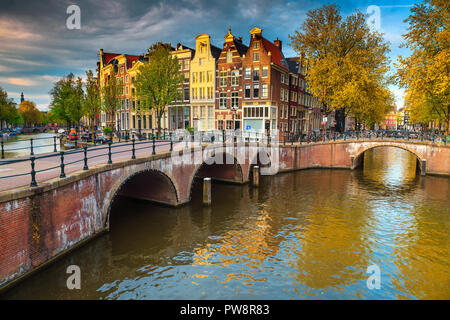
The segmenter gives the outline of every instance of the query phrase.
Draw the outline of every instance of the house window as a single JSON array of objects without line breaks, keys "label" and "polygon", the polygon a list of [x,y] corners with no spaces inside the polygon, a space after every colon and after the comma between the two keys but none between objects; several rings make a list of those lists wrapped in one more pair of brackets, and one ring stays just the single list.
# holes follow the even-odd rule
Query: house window
[{"label": "house window", "polygon": [[227,98],[227,94],[225,93],[220,93],[219,104],[219,108],[226,108],[227,106],[227,101],[226,103]]},{"label": "house window", "polygon": [[128,95],[129,89],[129,88],[127,85],[125,88],[125,94]]},{"label": "house window", "polygon": [[221,71],[223,72],[220,72],[219,84],[222,88],[223,87],[227,85],[227,74],[226,70],[225,72]]},{"label": "house window", "polygon": [[281,83],[284,83],[284,78],[285,76],[282,72],[281,74]]},{"label": "house window", "polygon": [[267,98],[268,96],[268,87],[267,83],[262,83],[261,86],[261,97],[263,98]]},{"label": "house window", "polygon": [[185,88],[184,87],[183,92],[184,93],[183,100],[187,101],[185,100],[189,100],[189,88]]},{"label": "house window", "polygon": [[255,49],[259,49],[259,41],[255,41],[253,44],[253,48]]},{"label": "house window", "polygon": [[226,57],[226,59],[227,63],[231,63],[232,61],[232,52],[230,51],[228,51]]},{"label": "house window", "polygon": [[[204,64],[204,58],[199,58],[199,64],[200,66]],[[203,50],[203,47],[202,48]]]},{"label": "house window", "polygon": [[238,108],[238,94],[240,93],[236,92],[232,92],[231,95],[231,108]]},{"label": "house window", "polygon": [[218,120],[217,124],[218,130],[223,130],[223,120]]},{"label": "house window", "polygon": [[259,84],[254,84],[253,87],[253,98],[258,98],[259,96]]},{"label": "house window", "polygon": [[127,74],[125,79],[127,80],[125,80],[127,84],[129,81],[129,74],[128,76]]},{"label": "house window", "polygon": [[129,99],[126,99],[126,108],[128,111],[129,107]]},{"label": "house window", "polygon": [[251,86],[249,85],[245,85],[245,98],[251,98]]},{"label": "house window", "polygon": [[232,129],[232,121],[230,120],[226,120],[226,129],[228,130]]},{"label": "house window", "polygon": [[235,86],[239,85],[239,72],[238,70],[234,70],[232,71],[231,72],[231,86]]},{"label": "house window", "polygon": [[253,81],[259,81],[259,67],[255,67],[253,70]]},{"label": "house window", "polygon": [[251,77],[251,69],[249,68],[245,68],[245,79],[250,79]]},{"label": "house window", "polygon": [[280,95],[280,100],[283,101],[284,101],[284,89],[283,88],[279,89],[281,90]]},{"label": "house window", "polygon": [[212,80],[212,75],[211,71],[207,71],[207,82],[211,82]]},{"label": "house window", "polygon": [[259,53],[253,53],[253,61],[259,61]]},{"label": "house window", "polygon": [[263,78],[268,77],[268,66],[263,66],[262,69],[262,76]]}]

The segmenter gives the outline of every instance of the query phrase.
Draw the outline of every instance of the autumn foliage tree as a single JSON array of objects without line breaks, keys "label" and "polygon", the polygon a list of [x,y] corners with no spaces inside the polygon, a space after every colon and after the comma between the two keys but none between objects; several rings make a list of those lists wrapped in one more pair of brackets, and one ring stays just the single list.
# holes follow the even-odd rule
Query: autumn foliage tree
[{"label": "autumn foliage tree", "polygon": [[411,121],[426,123],[433,121],[444,125],[446,134],[448,134],[449,127],[450,99],[450,2],[446,0],[427,0],[423,3],[414,5],[411,11],[411,15],[404,21],[409,23],[408,33],[403,36],[405,40],[405,46],[411,50],[412,54],[407,57],[399,57],[397,67],[396,79],[401,86],[406,88],[405,97],[406,106],[411,115]]},{"label": "autumn foliage tree", "polygon": [[40,123],[41,121],[41,113],[37,108],[34,102],[28,101],[29,100],[25,100],[19,105],[18,110],[22,117],[24,122],[25,126],[29,126]]},{"label": "autumn foliage tree", "polygon": [[389,61],[387,55],[390,49],[381,34],[370,29],[366,22],[365,15],[358,11],[344,19],[340,14],[339,6],[332,4],[307,12],[307,17],[301,27],[293,35],[289,35],[293,48],[300,55],[300,59],[306,70],[306,79],[312,94],[318,97],[322,103],[326,114],[336,110],[336,126],[338,131],[345,131],[345,117],[351,113],[359,123],[364,122],[370,125],[379,122],[393,104],[393,98],[387,87],[388,81],[386,74],[389,68]]}]

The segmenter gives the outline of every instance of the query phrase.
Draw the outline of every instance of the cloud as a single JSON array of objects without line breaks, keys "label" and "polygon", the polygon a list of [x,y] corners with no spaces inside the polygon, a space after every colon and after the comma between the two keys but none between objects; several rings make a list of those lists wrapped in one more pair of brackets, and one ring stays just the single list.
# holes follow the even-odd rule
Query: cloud
[{"label": "cloud", "polygon": [[2,83],[6,83],[14,85],[23,86],[37,86],[42,85],[43,82],[50,82],[52,83],[58,81],[60,77],[56,76],[46,75],[40,75],[36,76],[28,76],[23,78],[9,77],[11,78],[0,77],[0,82]]}]

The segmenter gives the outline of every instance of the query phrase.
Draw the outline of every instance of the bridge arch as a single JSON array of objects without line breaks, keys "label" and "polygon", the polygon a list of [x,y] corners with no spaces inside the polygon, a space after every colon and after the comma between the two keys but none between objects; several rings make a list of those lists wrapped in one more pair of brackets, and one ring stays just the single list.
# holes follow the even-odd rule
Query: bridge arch
[{"label": "bridge arch", "polygon": [[[192,197],[192,190],[195,179],[198,178],[210,177],[214,181],[220,181],[230,183],[244,184],[247,180],[248,174],[248,168],[243,168],[248,166],[244,164],[240,164],[236,157],[226,152],[221,151],[216,153],[222,157],[222,163],[218,163],[208,164],[204,161],[200,164],[196,165],[190,177],[188,184],[189,199],[193,198]],[[233,163],[227,163],[227,159],[233,159]],[[217,159],[217,155],[213,157]]]},{"label": "bridge arch", "polygon": [[107,207],[105,214],[104,225],[109,226],[110,215],[113,204],[117,196],[124,196],[153,202],[168,205],[176,206],[179,202],[180,195],[175,180],[168,174],[160,170],[147,168],[145,169],[136,171],[132,171],[128,174],[123,175],[111,188],[106,197],[105,203]]},{"label": "bridge arch", "polygon": [[422,171],[422,166],[420,165],[424,159],[423,158],[417,151],[399,143],[394,143],[390,142],[388,143],[376,143],[367,147],[365,147],[358,151],[353,157],[354,157],[352,165],[352,169],[355,169],[361,166],[364,158],[363,157],[364,153],[369,150],[381,147],[391,147],[401,149],[409,152],[415,156],[419,164],[420,171],[421,169]]}]

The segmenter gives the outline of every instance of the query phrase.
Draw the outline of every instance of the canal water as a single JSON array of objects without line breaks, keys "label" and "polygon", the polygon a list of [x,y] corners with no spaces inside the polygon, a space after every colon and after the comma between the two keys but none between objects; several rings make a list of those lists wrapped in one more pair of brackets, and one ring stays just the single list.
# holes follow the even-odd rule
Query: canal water
[{"label": "canal water", "polygon": [[[5,158],[13,158],[18,157],[29,156],[31,152],[31,144],[30,139],[33,139],[33,151],[35,155],[54,151],[54,138],[55,134],[53,133],[54,132],[50,133],[23,134],[16,136],[3,137],[4,145]],[[56,144],[57,150],[60,151],[59,141],[57,138]]]},{"label": "canal water", "polygon": [[[450,178],[416,175],[416,158],[405,150],[389,148],[375,148],[365,154],[363,170],[305,170],[268,177],[261,177],[260,189],[237,185],[213,184],[211,209],[201,206],[201,185],[195,186],[193,201],[188,205],[175,209],[124,198],[115,201],[111,218],[111,231],[82,247],[8,291],[2,298],[13,299],[450,299],[450,214]],[[69,290],[66,286],[68,275],[65,270],[71,265],[78,265],[81,270],[81,290]],[[378,268],[380,272],[380,289],[369,288],[366,281]]]}]

